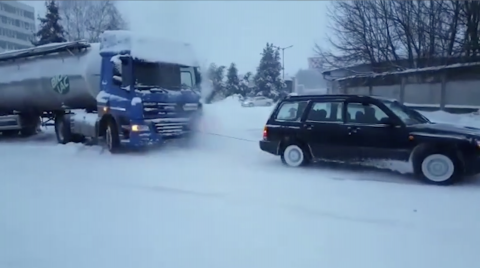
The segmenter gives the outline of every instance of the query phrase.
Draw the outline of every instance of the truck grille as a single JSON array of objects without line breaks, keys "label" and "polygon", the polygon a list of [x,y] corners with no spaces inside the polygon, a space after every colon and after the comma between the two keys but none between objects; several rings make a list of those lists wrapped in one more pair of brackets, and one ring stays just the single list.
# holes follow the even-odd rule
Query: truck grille
[{"label": "truck grille", "polygon": [[182,134],[189,130],[188,124],[190,123],[191,119],[189,118],[163,118],[161,119],[157,119],[153,120],[153,124],[157,133],[163,136],[177,136]]},{"label": "truck grille", "polygon": [[148,102],[144,102],[143,105],[144,118],[159,117],[177,117],[181,116],[185,114],[190,114],[198,109],[198,104],[194,103],[162,103]]}]

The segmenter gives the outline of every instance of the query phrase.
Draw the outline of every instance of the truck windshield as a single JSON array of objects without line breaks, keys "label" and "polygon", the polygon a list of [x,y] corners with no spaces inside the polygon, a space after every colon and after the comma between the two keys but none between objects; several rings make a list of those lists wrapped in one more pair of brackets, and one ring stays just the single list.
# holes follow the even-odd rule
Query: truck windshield
[{"label": "truck windshield", "polygon": [[402,104],[397,101],[384,101],[384,104],[394,113],[406,124],[408,125],[415,124],[421,124],[430,123],[430,120],[424,116],[419,112]]},{"label": "truck windshield", "polygon": [[171,64],[159,63],[140,61],[136,60],[138,61],[134,61],[133,71],[135,80],[135,87],[139,89],[145,89],[158,88],[174,90],[179,90],[181,87],[181,69],[179,65]]}]

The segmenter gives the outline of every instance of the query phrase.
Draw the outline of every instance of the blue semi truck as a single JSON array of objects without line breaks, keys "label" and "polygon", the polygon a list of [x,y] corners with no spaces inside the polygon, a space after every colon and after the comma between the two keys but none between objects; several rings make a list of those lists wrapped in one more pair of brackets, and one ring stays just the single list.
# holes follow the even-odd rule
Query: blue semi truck
[{"label": "blue semi truck", "polygon": [[111,152],[116,152],[123,146],[142,147],[151,144],[160,143],[167,139],[184,138],[191,136],[200,117],[202,108],[199,90],[199,68],[192,49],[188,44],[139,35],[126,31],[107,31],[102,34],[100,43],[72,42],[50,44],[27,49],[5,52],[0,54],[0,131],[3,136],[21,135],[26,136],[35,134],[42,117],[54,125],[58,143],[81,142],[87,140],[106,145]]}]

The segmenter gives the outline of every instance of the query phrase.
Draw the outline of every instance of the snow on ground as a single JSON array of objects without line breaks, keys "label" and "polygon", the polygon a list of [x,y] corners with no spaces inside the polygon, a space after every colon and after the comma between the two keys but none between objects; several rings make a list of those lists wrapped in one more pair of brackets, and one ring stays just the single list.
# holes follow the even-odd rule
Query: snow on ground
[{"label": "snow on ground", "polygon": [[480,219],[480,187],[475,183],[453,187],[435,187],[401,181],[410,181],[406,177],[385,172],[318,167],[295,169],[283,167],[278,158],[259,152],[257,141],[271,108],[241,108],[238,102],[231,100],[205,106],[207,120],[196,147],[183,149],[168,147],[137,154],[111,155],[99,148],[73,144],[57,145],[48,131],[28,141],[0,141],[0,152],[4,176],[0,177],[0,267],[76,268],[93,267],[147,267],[264,268],[321,267],[338,268],[365,267],[376,268],[473,267],[479,262],[480,230],[476,227]]}]

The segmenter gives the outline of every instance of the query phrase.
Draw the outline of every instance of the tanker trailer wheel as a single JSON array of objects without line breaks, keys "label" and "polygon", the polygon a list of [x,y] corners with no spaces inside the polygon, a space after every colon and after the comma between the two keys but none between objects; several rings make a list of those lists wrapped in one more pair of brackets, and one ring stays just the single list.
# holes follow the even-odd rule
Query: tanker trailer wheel
[{"label": "tanker trailer wheel", "polygon": [[31,115],[22,115],[22,120],[25,124],[20,131],[21,136],[25,137],[29,137],[34,135],[38,133],[37,132],[41,123],[41,119],[39,116]]},{"label": "tanker trailer wheel", "polygon": [[118,129],[114,120],[111,119],[107,121],[107,125],[105,133],[105,140],[108,150],[112,153],[117,153],[120,147],[120,139]]},{"label": "tanker trailer wheel", "polygon": [[5,130],[7,131],[2,131],[2,136],[5,137],[14,137],[18,135],[19,131],[17,130]]},{"label": "tanker trailer wheel", "polygon": [[62,144],[66,144],[72,141],[72,133],[71,133],[69,117],[66,115],[60,115],[55,117],[55,132],[58,143]]}]

